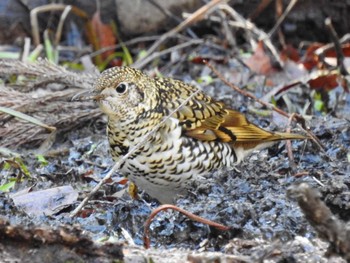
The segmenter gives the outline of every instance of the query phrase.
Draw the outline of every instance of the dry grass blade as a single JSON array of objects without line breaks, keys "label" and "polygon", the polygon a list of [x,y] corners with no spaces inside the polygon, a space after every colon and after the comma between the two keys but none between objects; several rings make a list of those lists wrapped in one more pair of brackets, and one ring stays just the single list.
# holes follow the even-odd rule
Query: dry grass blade
[{"label": "dry grass blade", "polygon": [[24,87],[28,87],[26,91],[51,83],[55,83],[67,85],[67,86],[85,89],[91,89],[96,78],[98,74],[94,74],[78,73],[70,71],[61,66],[53,64],[46,60],[40,60],[35,63],[28,63],[17,60],[0,60],[0,76],[22,75],[31,78],[21,85]]},{"label": "dry grass blade", "polygon": [[15,84],[6,84],[6,86],[0,86],[0,106],[4,110],[0,114],[0,123],[2,123],[0,130],[3,147],[15,148],[23,144],[34,143],[38,146],[49,137],[48,130],[52,131],[54,127],[59,132],[71,130],[101,115],[101,112],[97,109],[97,105],[91,101],[84,101],[72,102],[71,98],[76,94],[83,90],[91,90],[97,75],[71,72],[62,67],[43,60],[36,63],[27,63],[16,60],[0,60],[0,76],[7,78],[14,76],[21,76]]},{"label": "dry grass blade", "polygon": [[56,131],[56,127],[50,126],[45,124],[39,120],[26,114],[20,112],[12,109],[11,108],[1,107],[0,105],[0,111],[1,111],[8,114],[34,124],[42,127],[49,130],[50,131]]},{"label": "dry grass blade", "polygon": [[32,34],[34,41],[34,43],[37,47],[40,43],[39,26],[38,17],[38,13],[57,11],[63,11],[58,27],[55,38],[55,44],[57,45],[60,38],[61,38],[62,32],[63,24],[67,16],[71,10],[77,15],[85,20],[89,19],[88,18],[88,15],[82,10],[74,6],[67,5],[63,4],[59,4],[51,3],[53,4],[43,5],[39,6],[32,9],[30,13],[30,19],[32,30]]},{"label": "dry grass blade", "polygon": [[154,210],[152,212],[148,218],[145,224],[144,229],[144,246],[146,249],[150,248],[150,240],[149,235],[150,233],[149,228],[152,221],[156,215],[160,212],[164,210],[171,209],[179,212],[183,214],[189,218],[193,220],[207,225],[212,226],[221,230],[225,231],[230,229],[231,228],[223,225],[204,218],[200,217],[174,205],[166,204],[160,206]]}]

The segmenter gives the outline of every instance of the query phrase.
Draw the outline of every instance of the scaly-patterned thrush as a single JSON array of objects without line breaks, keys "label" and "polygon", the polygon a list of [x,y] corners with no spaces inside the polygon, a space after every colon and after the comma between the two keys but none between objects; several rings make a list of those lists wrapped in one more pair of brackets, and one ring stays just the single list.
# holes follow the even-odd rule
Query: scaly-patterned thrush
[{"label": "scaly-patterned thrush", "polygon": [[[127,159],[121,167],[120,172],[139,187],[162,203],[172,203],[175,196],[185,191],[188,182],[221,167],[232,167],[241,161],[243,157],[255,150],[269,146],[275,141],[291,139],[306,139],[301,135],[286,133],[268,132],[248,122],[244,115],[229,108],[224,104],[215,100],[199,91],[183,106],[165,121],[159,128],[132,156]],[[168,78],[152,78],[140,71],[129,67],[114,67],[103,72],[95,84],[95,98],[103,112],[108,116],[107,134],[113,159],[117,161],[134,146],[139,143],[143,136],[149,132],[192,94],[196,92],[197,88],[181,81]]]}]

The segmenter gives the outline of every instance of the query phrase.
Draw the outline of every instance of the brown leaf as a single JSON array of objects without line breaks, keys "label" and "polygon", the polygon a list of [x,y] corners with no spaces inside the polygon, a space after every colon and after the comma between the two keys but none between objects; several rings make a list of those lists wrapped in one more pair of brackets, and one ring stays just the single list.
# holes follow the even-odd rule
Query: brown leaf
[{"label": "brown leaf", "polygon": [[244,61],[247,66],[253,71],[256,73],[264,75],[268,75],[273,73],[277,70],[273,68],[270,57],[268,55],[265,51],[263,42],[261,41],[260,41],[254,53],[251,57]]},{"label": "brown leaf", "polygon": [[[95,37],[96,38],[94,42],[95,42],[94,48],[95,50],[99,50],[103,48],[112,46],[116,44],[117,43],[117,39],[113,30],[112,26],[107,24],[104,24],[101,20],[99,11],[95,11],[97,12],[93,15],[92,22],[92,27]],[[106,59],[115,52],[112,50],[108,50],[110,51],[106,51],[101,54],[101,59],[102,61]]]}]

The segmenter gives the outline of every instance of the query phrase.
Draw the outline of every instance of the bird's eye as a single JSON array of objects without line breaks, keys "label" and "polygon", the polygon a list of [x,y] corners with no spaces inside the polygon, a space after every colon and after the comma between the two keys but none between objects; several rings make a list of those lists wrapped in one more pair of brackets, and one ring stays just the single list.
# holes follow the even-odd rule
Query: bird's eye
[{"label": "bird's eye", "polygon": [[128,87],[126,83],[120,83],[116,88],[116,92],[120,94],[124,94],[126,92]]}]

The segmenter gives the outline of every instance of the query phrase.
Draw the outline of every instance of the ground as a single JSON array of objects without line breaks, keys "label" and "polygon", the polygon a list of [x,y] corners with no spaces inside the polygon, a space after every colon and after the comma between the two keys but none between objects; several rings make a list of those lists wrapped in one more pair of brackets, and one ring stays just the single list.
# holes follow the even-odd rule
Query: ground
[{"label": "ground", "polygon": [[[321,191],[322,198],[341,219],[348,220],[350,178],[349,173],[348,151],[350,143],[350,129],[348,121],[329,116],[315,116],[306,122],[325,147],[326,152],[322,152],[312,141],[294,141],[292,146],[297,169],[296,173],[307,172],[300,176],[294,176],[291,170],[284,143],[278,144],[274,147],[253,154],[232,171],[217,171],[193,183],[192,191],[177,200],[177,205],[195,214],[231,227],[230,231],[221,231],[190,220],[174,211],[161,212],[155,219],[151,226],[151,246],[159,249],[147,251],[136,249],[138,257],[151,257],[161,262],[164,255],[175,253],[174,262],[193,253],[200,257],[228,258],[232,256],[249,256],[250,259],[267,258],[275,262],[282,260],[290,262],[301,262],[306,258],[311,262],[328,262],[324,256],[328,244],[320,240],[305,218],[296,201],[287,197],[286,191],[295,184],[305,182]],[[141,193],[139,200],[132,200],[126,192],[125,187],[111,183],[103,187],[84,209],[78,218],[69,218],[70,206],[50,216],[28,216],[12,202],[8,194],[1,194],[1,214],[11,223],[26,226],[46,226],[77,225],[94,240],[113,238],[117,240],[126,240],[130,243],[129,236],[136,245],[142,246],[143,226],[152,209],[158,206],[158,202]],[[81,192],[79,200],[108,170],[113,164],[108,151],[108,144],[105,132],[105,122],[102,118],[64,136],[46,155],[48,166],[41,166],[33,154],[24,154],[24,160],[32,174],[31,178],[17,185],[18,190],[32,187],[32,191],[51,188],[64,185],[72,185],[75,190]],[[243,111],[255,104],[240,95],[234,96],[232,91],[218,80],[212,85],[203,88],[207,93]],[[250,119],[260,125],[272,130],[280,129],[271,119],[247,113]],[[133,249],[125,253],[126,259],[135,257]],[[335,262],[343,262],[339,257]],[[301,133],[296,127],[293,131]],[[201,252],[214,252],[208,254]],[[162,256],[158,257],[161,250]]]},{"label": "ground", "polygon": [[[34,93],[39,96],[48,91],[46,97],[58,91],[65,92],[64,102],[59,101],[63,96],[49,100],[51,108],[45,106],[46,100],[36,102],[30,113],[36,115],[35,107],[43,107],[48,112],[40,112],[47,123],[58,127],[57,135],[52,145],[43,154],[46,161],[38,159],[38,147],[48,135],[43,129],[32,132],[27,127],[21,140],[30,140],[17,148],[1,135],[2,145],[17,153],[30,175],[21,174],[18,159],[1,148],[1,187],[12,180],[18,179],[10,192],[0,192],[0,261],[29,262],[114,262],[122,261],[131,262],[212,262],[345,262],[350,258],[350,251],[333,244],[338,240],[346,240],[348,229],[344,227],[344,237],[333,236],[331,240],[326,236],[327,228],[320,232],[320,223],[309,219],[313,209],[305,212],[300,195],[291,194],[303,183],[318,191],[321,199],[329,208],[333,215],[341,220],[337,226],[343,226],[349,221],[350,177],[350,127],[349,123],[350,99],[349,93],[342,86],[319,92],[326,96],[324,109],[316,108],[315,90],[304,82],[284,90],[282,95],[274,92],[274,104],[288,113],[300,112],[306,120],[306,127],[321,141],[321,147],[312,140],[292,141],[294,162],[290,160],[284,141],[264,150],[254,153],[233,169],[216,171],[194,181],[188,194],[177,199],[176,205],[195,214],[230,227],[229,231],[222,231],[194,221],[175,211],[167,210],[157,215],[151,225],[151,249],[147,250],[143,248],[144,225],[152,210],[160,205],[140,190],[138,199],[132,199],[127,192],[127,186],[116,183],[121,176],[117,174],[100,189],[76,217],[71,217],[71,212],[112,167],[114,163],[109,152],[105,130],[106,120],[94,103],[83,104],[70,100],[75,92],[65,81],[60,80],[50,86],[44,81],[38,81],[36,85],[23,85],[29,89],[41,85]],[[152,75],[160,74],[196,84],[211,96],[246,114],[250,121],[271,131],[285,131],[288,126],[296,133],[306,134],[295,122],[289,124],[288,119],[235,91],[214,74],[207,65],[198,62],[195,58],[207,58],[224,77],[244,90],[264,99],[277,87],[281,90],[295,79],[291,73],[296,74],[296,67],[274,68],[271,72],[258,74],[242,64],[242,56],[223,48],[208,36],[208,41],[160,56],[157,61],[144,67],[145,71]],[[82,116],[55,122],[49,119],[80,109],[85,112]],[[0,119],[5,128],[9,130],[16,120],[2,115]],[[77,76],[82,83],[93,83],[95,75],[78,75],[68,77]],[[11,72],[4,77],[4,83],[17,91],[16,85],[11,86]],[[31,78],[45,78],[45,74],[41,73]],[[1,76],[6,67],[1,64]]]}]

